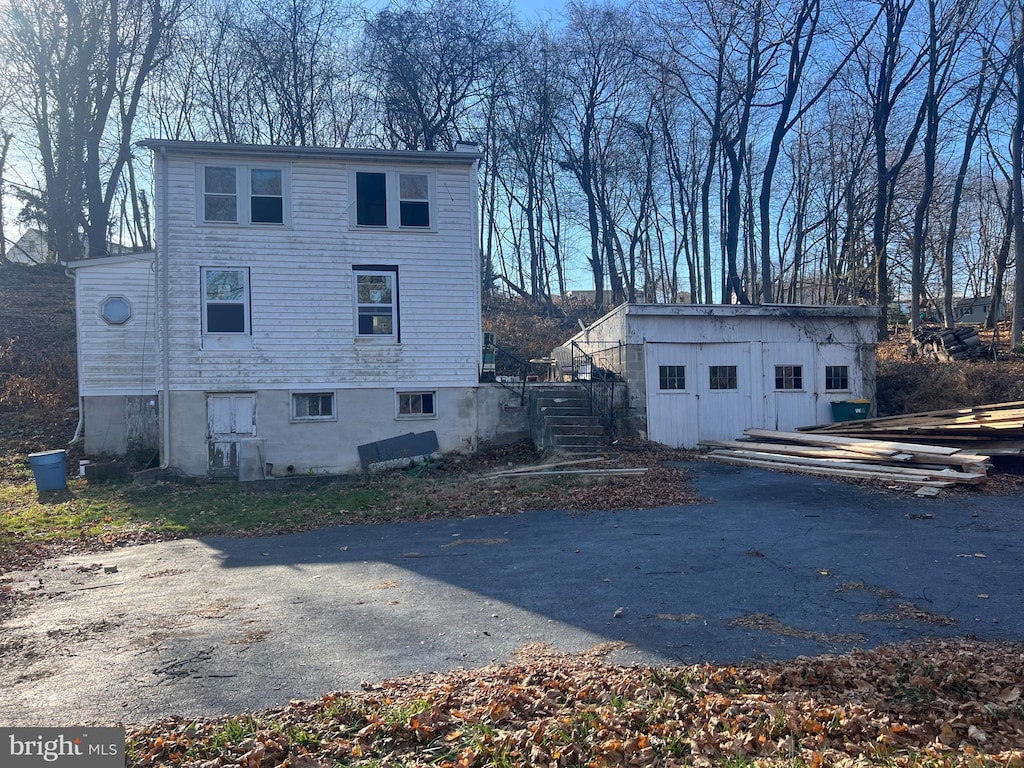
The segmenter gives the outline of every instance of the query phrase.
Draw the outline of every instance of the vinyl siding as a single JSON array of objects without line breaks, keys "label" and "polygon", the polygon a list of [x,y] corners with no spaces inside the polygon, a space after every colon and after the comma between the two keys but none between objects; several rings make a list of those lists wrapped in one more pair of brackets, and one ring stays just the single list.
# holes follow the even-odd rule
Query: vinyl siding
[{"label": "vinyl siding", "polygon": [[[98,260],[94,263],[83,262],[76,270],[76,309],[79,339],[79,385],[82,396],[129,395],[142,395],[155,393],[158,357],[156,340],[154,294],[155,280],[152,255],[139,255],[139,258],[121,257]],[[124,325],[109,325],[100,316],[101,303],[110,296],[122,296],[130,302],[132,315]]]},{"label": "vinyl siding", "polygon": [[[169,156],[165,206],[170,300],[168,310],[171,388],[214,391],[244,388],[347,387],[388,386],[405,387],[476,386],[480,348],[480,319],[477,258],[474,246],[470,166],[358,165],[363,169],[410,170],[435,173],[434,228],[429,231],[365,231],[349,227],[349,186],[352,164],[334,160],[298,159],[282,164],[259,159],[251,164],[286,168],[291,216],[284,226],[199,224],[197,175],[203,162],[218,164],[213,158]],[[251,337],[245,349],[203,349],[200,271],[201,267],[244,267],[250,270]],[[399,315],[401,344],[354,341],[355,322],[353,265],[397,265],[399,273]],[[240,210],[248,201],[239,197]],[[234,158],[224,165],[240,165]]]}]

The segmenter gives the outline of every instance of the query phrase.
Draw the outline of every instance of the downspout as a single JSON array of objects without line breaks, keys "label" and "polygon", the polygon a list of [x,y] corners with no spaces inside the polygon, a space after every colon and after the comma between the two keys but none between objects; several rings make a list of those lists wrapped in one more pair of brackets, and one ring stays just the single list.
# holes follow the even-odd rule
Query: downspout
[{"label": "downspout", "polygon": [[65,267],[65,274],[74,279],[75,310],[76,321],[75,325],[76,333],[76,365],[78,376],[77,386],[78,392],[78,420],[74,434],[67,447],[75,446],[80,440],[84,426],[84,397],[82,391],[82,367],[81,352],[82,348],[81,337],[81,324],[78,320],[78,314],[80,305],[79,286],[77,278],[77,271]]},{"label": "downspout", "polygon": [[160,329],[158,334],[161,348],[161,378],[159,392],[161,427],[161,470],[166,470],[170,463],[170,430],[169,379],[170,375],[169,332],[168,227],[168,180],[166,147],[160,146],[157,167],[158,188],[157,211],[159,226],[155,259],[160,304],[158,313]]}]

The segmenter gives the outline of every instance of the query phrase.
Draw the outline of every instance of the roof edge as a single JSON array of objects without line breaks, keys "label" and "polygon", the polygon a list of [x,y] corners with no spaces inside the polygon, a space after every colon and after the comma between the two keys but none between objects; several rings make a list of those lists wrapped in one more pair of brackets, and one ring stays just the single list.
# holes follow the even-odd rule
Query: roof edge
[{"label": "roof edge", "polygon": [[483,157],[482,153],[463,150],[447,151],[361,149],[347,148],[247,144],[160,139],[146,139],[136,142],[137,146],[156,151],[165,151],[176,154],[223,156],[272,156],[280,158],[305,159],[320,159],[375,162],[385,161],[430,164],[470,165]]}]

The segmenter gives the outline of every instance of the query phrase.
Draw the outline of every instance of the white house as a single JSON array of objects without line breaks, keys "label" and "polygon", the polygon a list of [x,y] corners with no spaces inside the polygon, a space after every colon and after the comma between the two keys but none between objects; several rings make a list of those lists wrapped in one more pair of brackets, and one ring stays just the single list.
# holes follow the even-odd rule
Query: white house
[{"label": "white house", "polygon": [[846,306],[623,304],[566,342],[593,356],[593,365],[619,374],[626,381],[626,400],[617,417],[620,429],[677,448],[694,448],[704,439],[736,439],[749,427],[785,430],[833,421],[832,402],[875,398],[875,352],[879,308]]},{"label": "white house", "polygon": [[358,446],[414,433],[436,433],[439,451],[470,451],[492,425],[479,415],[481,346],[480,271],[475,232],[477,151],[425,152],[280,147],[152,140],[142,142],[154,155],[157,253],[75,262],[80,344],[79,363],[86,449],[95,453],[119,453],[156,435],[162,465],[192,475],[259,477],[269,468],[274,475],[353,471],[361,466]]}]

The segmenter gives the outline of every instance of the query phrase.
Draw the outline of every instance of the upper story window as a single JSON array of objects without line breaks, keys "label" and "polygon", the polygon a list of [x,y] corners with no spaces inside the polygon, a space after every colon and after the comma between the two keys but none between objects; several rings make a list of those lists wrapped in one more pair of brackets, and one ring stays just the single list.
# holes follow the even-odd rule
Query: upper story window
[{"label": "upper story window", "polygon": [[430,227],[430,209],[429,178],[427,174],[400,173],[399,178],[400,226],[405,227]]},{"label": "upper story window", "polygon": [[361,227],[373,227],[385,229],[402,229],[419,230],[433,228],[434,176],[428,172],[370,171],[355,171],[354,176],[355,202],[354,225]]},{"label": "upper story window", "polygon": [[361,226],[372,226],[387,227],[387,208],[386,177],[385,173],[356,172],[356,200],[357,224]]},{"label": "upper story window", "polygon": [[279,169],[272,169],[252,168],[250,172],[250,222],[255,223],[271,223],[280,224],[284,223],[283,172]]},{"label": "upper story window", "polygon": [[208,222],[237,222],[237,169],[233,167],[206,166],[203,173],[204,183],[204,220]]},{"label": "upper story window", "polygon": [[202,167],[202,223],[285,224],[288,216],[286,191],[288,179],[285,169],[272,167],[208,165]]}]

